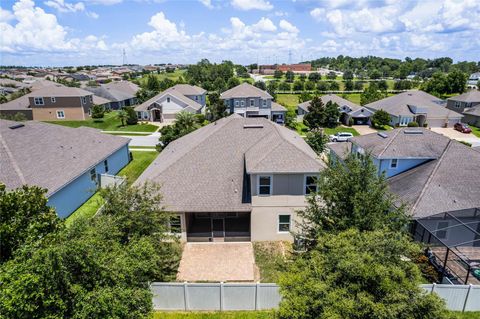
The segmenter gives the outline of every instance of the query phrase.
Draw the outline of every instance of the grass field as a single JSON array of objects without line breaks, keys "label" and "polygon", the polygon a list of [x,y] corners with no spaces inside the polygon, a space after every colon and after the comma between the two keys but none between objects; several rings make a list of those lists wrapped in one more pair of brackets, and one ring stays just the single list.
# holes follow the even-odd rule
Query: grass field
[{"label": "grass field", "polygon": [[122,126],[120,119],[117,118],[117,111],[112,111],[105,114],[104,118],[99,120],[97,119],[92,119],[81,121],[48,121],[46,122],[75,128],[83,126],[94,128],[107,131],[116,131],[123,132],[121,131],[146,132],[155,132],[158,128],[157,126],[149,124],[144,124],[128,125]]},{"label": "grass field", "polygon": [[345,132],[352,133],[353,136],[358,136],[359,134],[355,129],[348,127],[339,126],[335,128],[324,128],[324,131],[326,135],[332,135],[339,132]]},{"label": "grass field", "polygon": [[[157,77],[159,81],[168,78],[174,81],[176,81],[178,80],[180,76],[184,77],[186,70],[178,70],[178,69],[171,73],[164,72],[159,74],[153,73],[151,73]],[[146,83],[148,75],[146,75],[139,79],[138,80],[142,85],[145,83]]]},{"label": "grass field", "polygon": [[275,318],[274,312],[270,311],[239,311],[231,312],[225,311],[227,312],[155,312],[153,318],[156,319],[268,319]]},{"label": "grass field", "polygon": [[[125,176],[129,185],[131,185],[157,156],[158,152],[154,151],[150,152],[144,151],[132,151],[133,159],[130,163],[121,170],[117,175],[120,176]],[[92,217],[98,210],[103,204],[103,199],[98,191],[96,193],[66,219],[66,226],[70,225],[73,221],[79,218],[86,217]]]}]

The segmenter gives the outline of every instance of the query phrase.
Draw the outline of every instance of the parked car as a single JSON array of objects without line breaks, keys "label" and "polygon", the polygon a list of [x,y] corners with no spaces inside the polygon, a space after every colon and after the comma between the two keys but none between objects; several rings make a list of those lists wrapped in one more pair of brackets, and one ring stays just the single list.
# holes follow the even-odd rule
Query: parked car
[{"label": "parked car", "polygon": [[457,123],[454,125],[454,129],[460,132],[465,133],[467,134],[472,132],[472,130],[466,124],[462,123]]},{"label": "parked car", "polygon": [[352,133],[344,132],[339,132],[337,133],[329,136],[330,141],[335,142],[346,142],[350,140],[353,136]]}]

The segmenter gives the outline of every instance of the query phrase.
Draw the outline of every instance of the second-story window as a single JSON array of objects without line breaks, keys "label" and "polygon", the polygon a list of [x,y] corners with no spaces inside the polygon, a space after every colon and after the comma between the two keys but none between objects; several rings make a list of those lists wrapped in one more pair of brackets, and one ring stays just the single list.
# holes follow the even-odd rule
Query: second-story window
[{"label": "second-story window", "polygon": [[43,97],[35,97],[34,100],[34,104],[37,105],[44,105],[44,101]]},{"label": "second-story window", "polygon": [[55,97],[51,97],[51,103],[56,103],[56,98]]},{"label": "second-story window", "polygon": [[398,166],[398,159],[391,159],[390,162],[390,168],[392,169],[396,169]]},{"label": "second-story window", "polygon": [[270,176],[259,176],[258,179],[258,194],[266,196],[267,195],[271,195],[272,187],[272,177]]},{"label": "second-story window", "polygon": [[235,107],[238,107],[239,105],[239,101],[235,101]]},{"label": "second-story window", "polygon": [[255,102],[254,99],[251,99],[250,102],[250,106],[253,107],[254,107]]},{"label": "second-story window", "polygon": [[86,98],[84,95],[81,99],[82,105],[85,105],[87,102]]},{"label": "second-story window", "polygon": [[241,107],[244,107],[245,103],[242,99],[241,103]]},{"label": "second-story window", "polygon": [[167,103],[170,103],[171,100],[170,97],[167,97],[166,99]]},{"label": "second-story window", "polygon": [[266,107],[267,105],[267,100],[262,100],[263,107]]},{"label": "second-story window", "polygon": [[108,162],[107,160],[104,160],[104,168],[106,173],[109,171]]},{"label": "second-story window", "polygon": [[306,196],[308,194],[315,193],[317,190],[317,176],[311,175],[313,176],[308,175],[306,176],[305,177],[305,192]]},{"label": "second-story window", "polygon": [[90,95],[89,98],[90,103],[93,103],[93,95]]},{"label": "second-story window", "polygon": [[198,101],[198,96],[195,96],[195,101]]},{"label": "second-story window", "polygon": [[457,101],[455,101],[455,106],[456,108],[460,108],[461,106],[461,102]]},{"label": "second-story window", "polygon": [[95,182],[96,184],[97,180],[96,169],[94,168],[90,170],[90,175],[91,181]]}]

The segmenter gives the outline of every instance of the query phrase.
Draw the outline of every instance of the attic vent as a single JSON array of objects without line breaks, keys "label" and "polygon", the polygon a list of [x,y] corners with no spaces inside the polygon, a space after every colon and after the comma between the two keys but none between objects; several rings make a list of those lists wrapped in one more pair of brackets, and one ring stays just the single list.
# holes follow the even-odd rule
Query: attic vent
[{"label": "attic vent", "polygon": [[377,133],[380,137],[385,138],[389,137],[388,136],[386,133],[380,132],[378,133]]},{"label": "attic vent", "polygon": [[244,125],[244,129],[258,128],[262,128],[265,127],[261,124],[250,124],[248,125]]},{"label": "attic vent", "polygon": [[423,134],[423,131],[421,130],[404,130],[404,134]]},{"label": "attic vent", "polygon": [[26,126],[23,124],[17,124],[15,125],[9,126],[10,129],[15,129],[20,128]]}]

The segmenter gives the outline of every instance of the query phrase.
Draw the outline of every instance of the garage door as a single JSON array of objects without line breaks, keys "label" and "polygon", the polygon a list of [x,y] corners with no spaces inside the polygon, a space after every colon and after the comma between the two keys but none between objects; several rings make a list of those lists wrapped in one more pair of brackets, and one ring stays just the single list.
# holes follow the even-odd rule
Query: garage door
[{"label": "garage door", "polygon": [[445,125],[445,119],[428,119],[428,125],[431,127],[444,127]]}]

